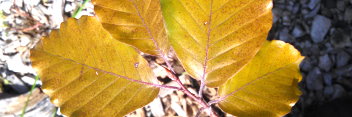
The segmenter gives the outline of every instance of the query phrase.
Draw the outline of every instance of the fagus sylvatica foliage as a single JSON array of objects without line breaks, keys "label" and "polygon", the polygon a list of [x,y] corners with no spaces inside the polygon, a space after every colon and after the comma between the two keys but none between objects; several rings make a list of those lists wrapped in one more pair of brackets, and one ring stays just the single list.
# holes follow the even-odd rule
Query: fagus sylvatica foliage
[{"label": "fagus sylvatica foliage", "polygon": [[[160,88],[175,90],[183,92],[201,106],[199,113],[203,112],[211,116],[219,116],[210,106],[215,105],[225,112],[237,116],[269,117],[285,115],[296,102],[300,94],[297,84],[301,79],[298,64],[304,59],[294,47],[281,41],[266,41],[267,36],[272,24],[272,0],[93,0],[96,16],[84,16],[79,19],[70,18],[63,22],[59,30],[52,31],[49,36],[43,38],[31,52],[31,59],[43,83],[43,91],[50,96],[52,102],[61,108],[63,114],[69,116],[100,116],[104,117],[123,116],[151,102],[158,94]],[[200,88],[198,93],[193,93],[189,91],[175,74],[167,58],[171,48],[186,71],[188,75],[200,82]],[[145,59],[139,54],[140,52],[162,58],[166,63],[164,67],[168,75],[179,86],[169,86],[159,83]],[[218,88],[217,99],[206,102],[203,97],[203,91],[205,87]]]}]

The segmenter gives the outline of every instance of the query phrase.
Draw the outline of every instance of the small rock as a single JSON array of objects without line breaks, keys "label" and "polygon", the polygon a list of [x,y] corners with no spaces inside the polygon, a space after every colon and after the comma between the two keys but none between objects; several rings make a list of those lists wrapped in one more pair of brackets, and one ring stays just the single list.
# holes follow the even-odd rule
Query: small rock
[{"label": "small rock", "polygon": [[310,33],[312,38],[315,43],[318,43],[323,41],[325,36],[329,30],[329,29],[331,26],[331,20],[325,17],[326,16],[316,15],[314,19],[312,25],[311,33]]},{"label": "small rock", "polygon": [[291,20],[290,15],[291,17],[291,12],[287,11],[284,11],[283,13],[282,20],[282,24],[285,26],[289,26],[291,24]]},{"label": "small rock", "polygon": [[347,23],[352,23],[352,7],[351,7],[347,9],[344,14],[344,18]]},{"label": "small rock", "polygon": [[335,84],[333,85],[334,89],[334,93],[332,97],[332,99],[335,99],[341,97],[345,94],[346,91],[345,90],[342,86],[338,84]]},{"label": "small rock", "polygon": [[311,9],[314,9],[319,3],[320,5],[320,0],[310,0],[309,5],[308,3],[308,7]]},{"label": "small rock", "polygon": [[149,105],[151,109],[152,107],[151,111],[154,116],[160,117],[165,116],[165,113],[163,109],[164,109],[160,98],[155,98],[154,101],[152,101]]},{"label": "small rock", "polygon": [[285,26],[289,26],[291,22],[291,20],[289,16],[283,16],[282,20],[282,24]]},{"label": "small rock", "polygon": [[338,0],[337,3],[337,9],[341,10],[342,12],[345,8],[346,4],[344,0]]},{"label": "small rock", "polygon": [[327,73],[326,72],[323,76],[324,82],[326,85],[331,86],[332,84],[332,82],[333,78],[331,74]]},{"label": "small rock", "polygon": [[20,45],[22,46],[26,46],[31,42],[30,37],[31,36],[25,35],[20,35]]},{"label": "small rock", "polygon": [[304,59],[300,65],[302,70],[307,72],[311,70],[312,69],[312,65],[310,61],[310,59]]},{"label": "small rock", "polygon": [[14,2],[16,6],[21,7],[23,6],[23,0],[15,0]]},{"label": "small rock", "polygon": [[325,71],[329,71],[331,69],[332,65],[332,63],[330,57],[329,58],[328,54],[326,54],[324,55],[319,57],[319,67]]},{"label": "small rock", "polygon": [[12,2],[14,1],[6,0],[2,1],[4,0],[2,0],[0,6],[0,11],[1,9],[4,13],[8,14],[12,13],[10,11],[14,3]]},{"label": "small rock", "polygon": [[23,60],[20,54],[16,54],[6,61],[8,65],[8,69],[15,72],[24,73],[30,73],[34,74],[35,72],[32,67],[23,63]]},{"label": "small rock", "polygon": [[292,8],[288,10],[292,11],[292,13],[297,14],[300,8],[300,5],[298,4],[293,4],[295,5],[290,5],[293,6],[289,8]]},{"label": "small rock", "polygon": [[[334,49],[333,45],[330,43],[326,43],[324,44],[325,48],[325,51],[327,52],[323,52],[323,51],[320,53],[328,53],[333,51]],[[332,57],[332,61],[334,62],[334,57]]]},{"label": "small rock", "polygon": [[36,81],[34,80],[36,79],[28,76],[24,76],[21,78],[23,82],[29,85],[32,85],[36,82],[35,86],[36,85],[40,85],[41,83],[41,81],[40,80]]},{"label": "small rock", "polygon": [[304,15],[306,15],[311,11],[307,8],[305,8],[301,10],[301,13]]},{"label": "small rock", "polygon": [[66,8],[64,10],[65,12],[69,12],[74,10],[76,6],[73,5],[75,4],[70,3],[66,3],[64,8]]},{"label": "small rock", "polygon": [[29,91],[29,88],[27,87],[26,86],[23,82],[19,80],[20,79],[15,76],[15,75],[11,75],[5,78],[10,81],[11,85],[10,83],[10,87],[14,90],[19,94],[21,94],[25,93]]},{"label": "small rock", "polygon": [[325,96],[330,97],[334,92],[334,87],[332,86],[326,86],[328,87],[324,87],[324,92],[323,92]]},{"label": "small rock", "polygon": [[303,5],[307,5],[308,1],[309,0],[299,0],[299,3]]},{"label": "small rock", "polygon": [[309,12],[304,14],[304,18],[306,19],[311,18],[317,15],[320,9],[320,3],[319,5]]},{"label": "small rock", "polygon": [[293,40],[293,39],[292,35],[289,34],[289,30],[286,28],[284,28],[279,34],[279,39],[285,42],[292,42]]},{"label": "small rock", "polygon": [[310,50],[307,51],[309,51],[313,54],[311,55],[319,56],[320,54],[320,49],[318,45],[317,44],[313,44],[310,48],[306,48]]},{"label": "small rock", "polygon": [[351,77],[352,77],[352,65],[346,65],[348,66],[341,67],[337,69],[334,70],[334,74],[335,73],[340,76]]},{"label": "small rock", "polygon": [[333,44],[335,48],[339,48],[350,47],[352,46],[352,42],[349,35],[347,35],[351,32],[348,30],[344,30],[340,28],[336,28],[338,29],[332,31],[332,35],[330,39],[331,44]]},{"label": "small rock", "polygon": [[282,15],[283,13],[282,14],[283,10],[277,7],[274,7],[272,10],[274,18],[273,19],[273,23],[276,23]]},{"label": "small rock", "polygon": [[299,25],[295,25],[295,26],[292,32],[293,37],[297,38],[301,37],[305,35],[305,31],[303,31],[302,27]]},{"label": "small rock", "polygon": [[351,58],[349,54],[344,51],[339,51],[341,52],[337,53],[336,60],[337,63],[336,64],[337,67],[341,67],[347,65],[350,59]]},{"label": "small rock", "polygon": [[306,78],[306,85],[309,90],[322,90],[323,88],[323,83],[321,75],[321,71],[317,68],[314,68],[313,70],[309,72]]}]

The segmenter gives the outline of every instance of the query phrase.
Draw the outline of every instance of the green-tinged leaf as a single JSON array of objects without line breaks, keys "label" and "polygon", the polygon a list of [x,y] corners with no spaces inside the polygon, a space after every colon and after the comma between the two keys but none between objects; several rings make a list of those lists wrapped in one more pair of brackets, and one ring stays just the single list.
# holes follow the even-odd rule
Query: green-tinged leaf
[{"label": "green-tinged leaf", "polygon": [[282,116],[290,112],[291,107],[296,103],[301,93],[298,88],[298,82],[300,82],[302,77],[299,70],[299,65],[303,58],[295,48],[289,44],[279,41],[267,41],[254,58],[236,75],[219,88],[219,95],[224,96],[232,94],[223,101],[219,103],[220,108],[226,112],[241,117],[267,117]]},{"label": "green-tinged leaf", "polygon": [[210,87],[217,87],[224,83],[233,76],[245,65],[252,59],[266,39],[268,32],[272,25],[272,15],[271,11],[272,5],[272,0],[161,0],[161,5],[163,14],[166,24],[167,32],[171,45],[175,51],[177,56],[188,73],[193,77],[206,80],[206,85]]},{"label": "green-tinged leaf", "polygon": [[140,81],[157,83],[147,62],[131,47],[112,38],[110,34],[104,29],[99,21],[94,17],[84,16],[78,20],[70,18],[65,22],[61,24],[61,29],[52,31],[49,37],[44,37],[35,49],[31,50],[31,58],[33,67],[36,69],[43,83],[43,91],[50,96],[51,100],[55,105],[59,106],[62,113],[68,116],[78,116],[82,117],[91,116],[100,116],[105,117],[122,116],[132,111],[145,105],[150,102],[157,96],[159,89],[127,80],[129,78]]},{"label": "green-tinged leaf", "polygon": [[109,31],[114,38],[120,41],[134,46],[143,52],[154,55],[161,54],[165,54],[169,51],[169,46],[164,26],[163,20],[160,9],[160,4],[159,0],[93,0],[93,4],[96,4],[94,9],[105,29]]}]

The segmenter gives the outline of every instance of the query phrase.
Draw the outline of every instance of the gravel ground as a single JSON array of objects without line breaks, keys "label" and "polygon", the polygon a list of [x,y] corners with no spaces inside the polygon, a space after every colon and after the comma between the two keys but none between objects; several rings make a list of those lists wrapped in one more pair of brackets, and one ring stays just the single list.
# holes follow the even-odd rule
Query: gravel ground
[{"label": "gravel ground", "polygon": [[[274,24],[268,38],[269,40],[278,39],[293,44],[306,57],[300,67],[304,78],[300,84],[301,89],[303,93],[298,103],[293,107],[292,112],[286,117],[312,117],[316,116],[323,117],[323,116],[346,117],[352,116],[352,112],[348,110],[352,107],[352,6],[352,0],[274,0]],[[0,116],[6,116],[10,117],[20,115],[29,93],[30,88],[34,81],[35,74],[30,65],[28,50],[33,47],[40,37],[49,33],[51,29],[57,29],[60,23],[72,15],[73,11],[80,5],[82,1],[66,0],[0,0],[0,66]],[[128,116],[168,116],[172,115],[189,116],[195,115],[199,107],[188,98],[185,98],[181,92],[163,91],[161,96],[147,106],[132,113]],[[34,90],[26,111],[26,116],[50,116],[54,114],[60,115],[59,111],[55,112],[56,108],[50,103],[48,98],[38,89]],[[184,81],[189,88],[194,91],[198,87],[197,82],[182,74],[184,72],[181,66],[177,62],[173,62],[176,71]],[[89,3],[86,9],[80,15],[93,15],[93,6]],[[167,83],[171,80],[165,77],[165,74],[159,74],[158,80]],[[158,63],[162,62],[158,58],[150,57],[146,57],[149,61]],[[208,89],[209,99],[214,98],[210,96],[216,94],[215,89]],[[160,68],[154,66],[154,71],[159,72]],[[40,81],[35,84],[38,87],[42,86]]]}]

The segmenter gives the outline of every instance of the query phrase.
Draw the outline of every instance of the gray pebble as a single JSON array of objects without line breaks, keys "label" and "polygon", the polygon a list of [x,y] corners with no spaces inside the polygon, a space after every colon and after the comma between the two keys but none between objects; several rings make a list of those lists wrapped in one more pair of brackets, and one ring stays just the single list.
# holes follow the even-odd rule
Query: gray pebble
[{"label": "gray pebble", "polygon": [[306,48],[310,50],[306,50],[312,52],[312,55],[319,56],[320,54],[320,49],[318,45],[316,44],[312,45],[310,48]]},{"label": "gray pebble", "polygon": [[320,0],[310,0],[309,5],[308,3],[308,7],[311,9],[314,9],[319,3],[320,5]]},{"label": "gray pebble", "polygon": [[292,36],[292,35],[289,34],[289,30],[286,28],[282,30],[279,34],[279,39],[285,42],[292,42],[294,40]]},{"label": "gray pebble", "polygon": [[326,16],[317,15],[314,19],[312,25],[311,33],[310,33],[312,38],[315,43],[318,43],[323,41],[325,36],[328,32],[330,27],[331,27],[331,21],[330,19],[325,17]]},{"label": "gray pebble", "polygon": [[342,11],[345,9],[346,4],[344,0],[338,0],[337,3],[337,8]]},{"label": "gray pebble", "polygon": [[309,72],[306,78],[306,84],[308,89],[311,90],[322,90],[323,88],[323,83],[321,75],[321,71],[317,68],[314,68],[313,70]]},{"label": "gray pebble", "polygon": [[300,5],[299,4],[295,4],[293,7],[292,11],[294,14],[298,13],[298,12],[300,9]]},{"label": "gray pebble", "polygon": [[348,8],[346,11],[345,9],[344,17],[345,21],[349,23],[352,23],[352,7]]},{"label": "gray pebble", "polygon": [[324,55],[319,57],[319,68],[323,69],[325,71],[329,71],[331,69],[332,65],[332,63],[330,57],[329,58],[328,54],[326,54]]},{"label": "gray pebble", "polygon": [[309,0],[299,0],[299,3],[303,5],[307,5],[307,4]]},{"label": "gray pebble", "polygon": [[339,28],[335,29],[337,30],[332,30],[332,37],[331,35],[330,40],[331,44],[333,44],[335,48],[339,48],[350,47],[352,46],[352,43],[350,38],[352,37],[348,35],[350,31]]},{"label": "gray pebble", "polygon": [[324,95],[328,97],[330,97],[334,92],[334,87],[332,86],[326,86],[328,87],[324,87]]},{"label": "gray pebble", "polygon": [[300,25],[295,25],[295,26],[292,32],[293,37],[297,38],[301,37],[305,35],[305,32]]},{"label": "gray pebble", "polygon": [[23,82],[19,80],[19,77],[18,79],[15,75],[11,75],[5,78],[11,82],[10,87],[18,93],[21,94],[25,93],[29,91],[29,88],[27,87],[26,86]]},{"label": "gray pebble", "polygon": [[310,11],[306,14],[304,16],[305,19],[311,18],[317,15],[320,9],[320,4],[312,10]]},{"label": "gray pebble", "polygon": [[275,7],[272,9],[273,14],[274,18],[273,16],[273,23],[276,23],[282,15],[283,13],[282,14],[283,10],[281,8]]},{"label": "gray pebble", "polygon": [[344,51],[339,51],[341,52],[337,53],[336,58],[336,65],[337,67],[341,67],[347,65],[350,59],[351,58],[349,54]]},{"label": "gray pebble", "polygon": [[307,72],[311,70],[312,69],[312,65],[309,59],[304,59],[300,65],[302,70]]},{"label": "gray pebble", "polygon": [[334,74],[335,73],[340,76],[351,77],[352,77],[352,65],[346,65],[348,66],[341,67],[337,69],[334,70]]},{"label": "gray pebble", "polygon": [[326,72],[323,76],[324,82],[326,85],[331,86],[332,84],[333,78],[331,74],[327,73]]},{"label": "gray pebble", "polygon": [[334,84],[333,88],[334,86],[334,93],[332,99],[335,99],[341,97],[345,94],[346,91],[345,90],[342,86],[338,84]]}]

